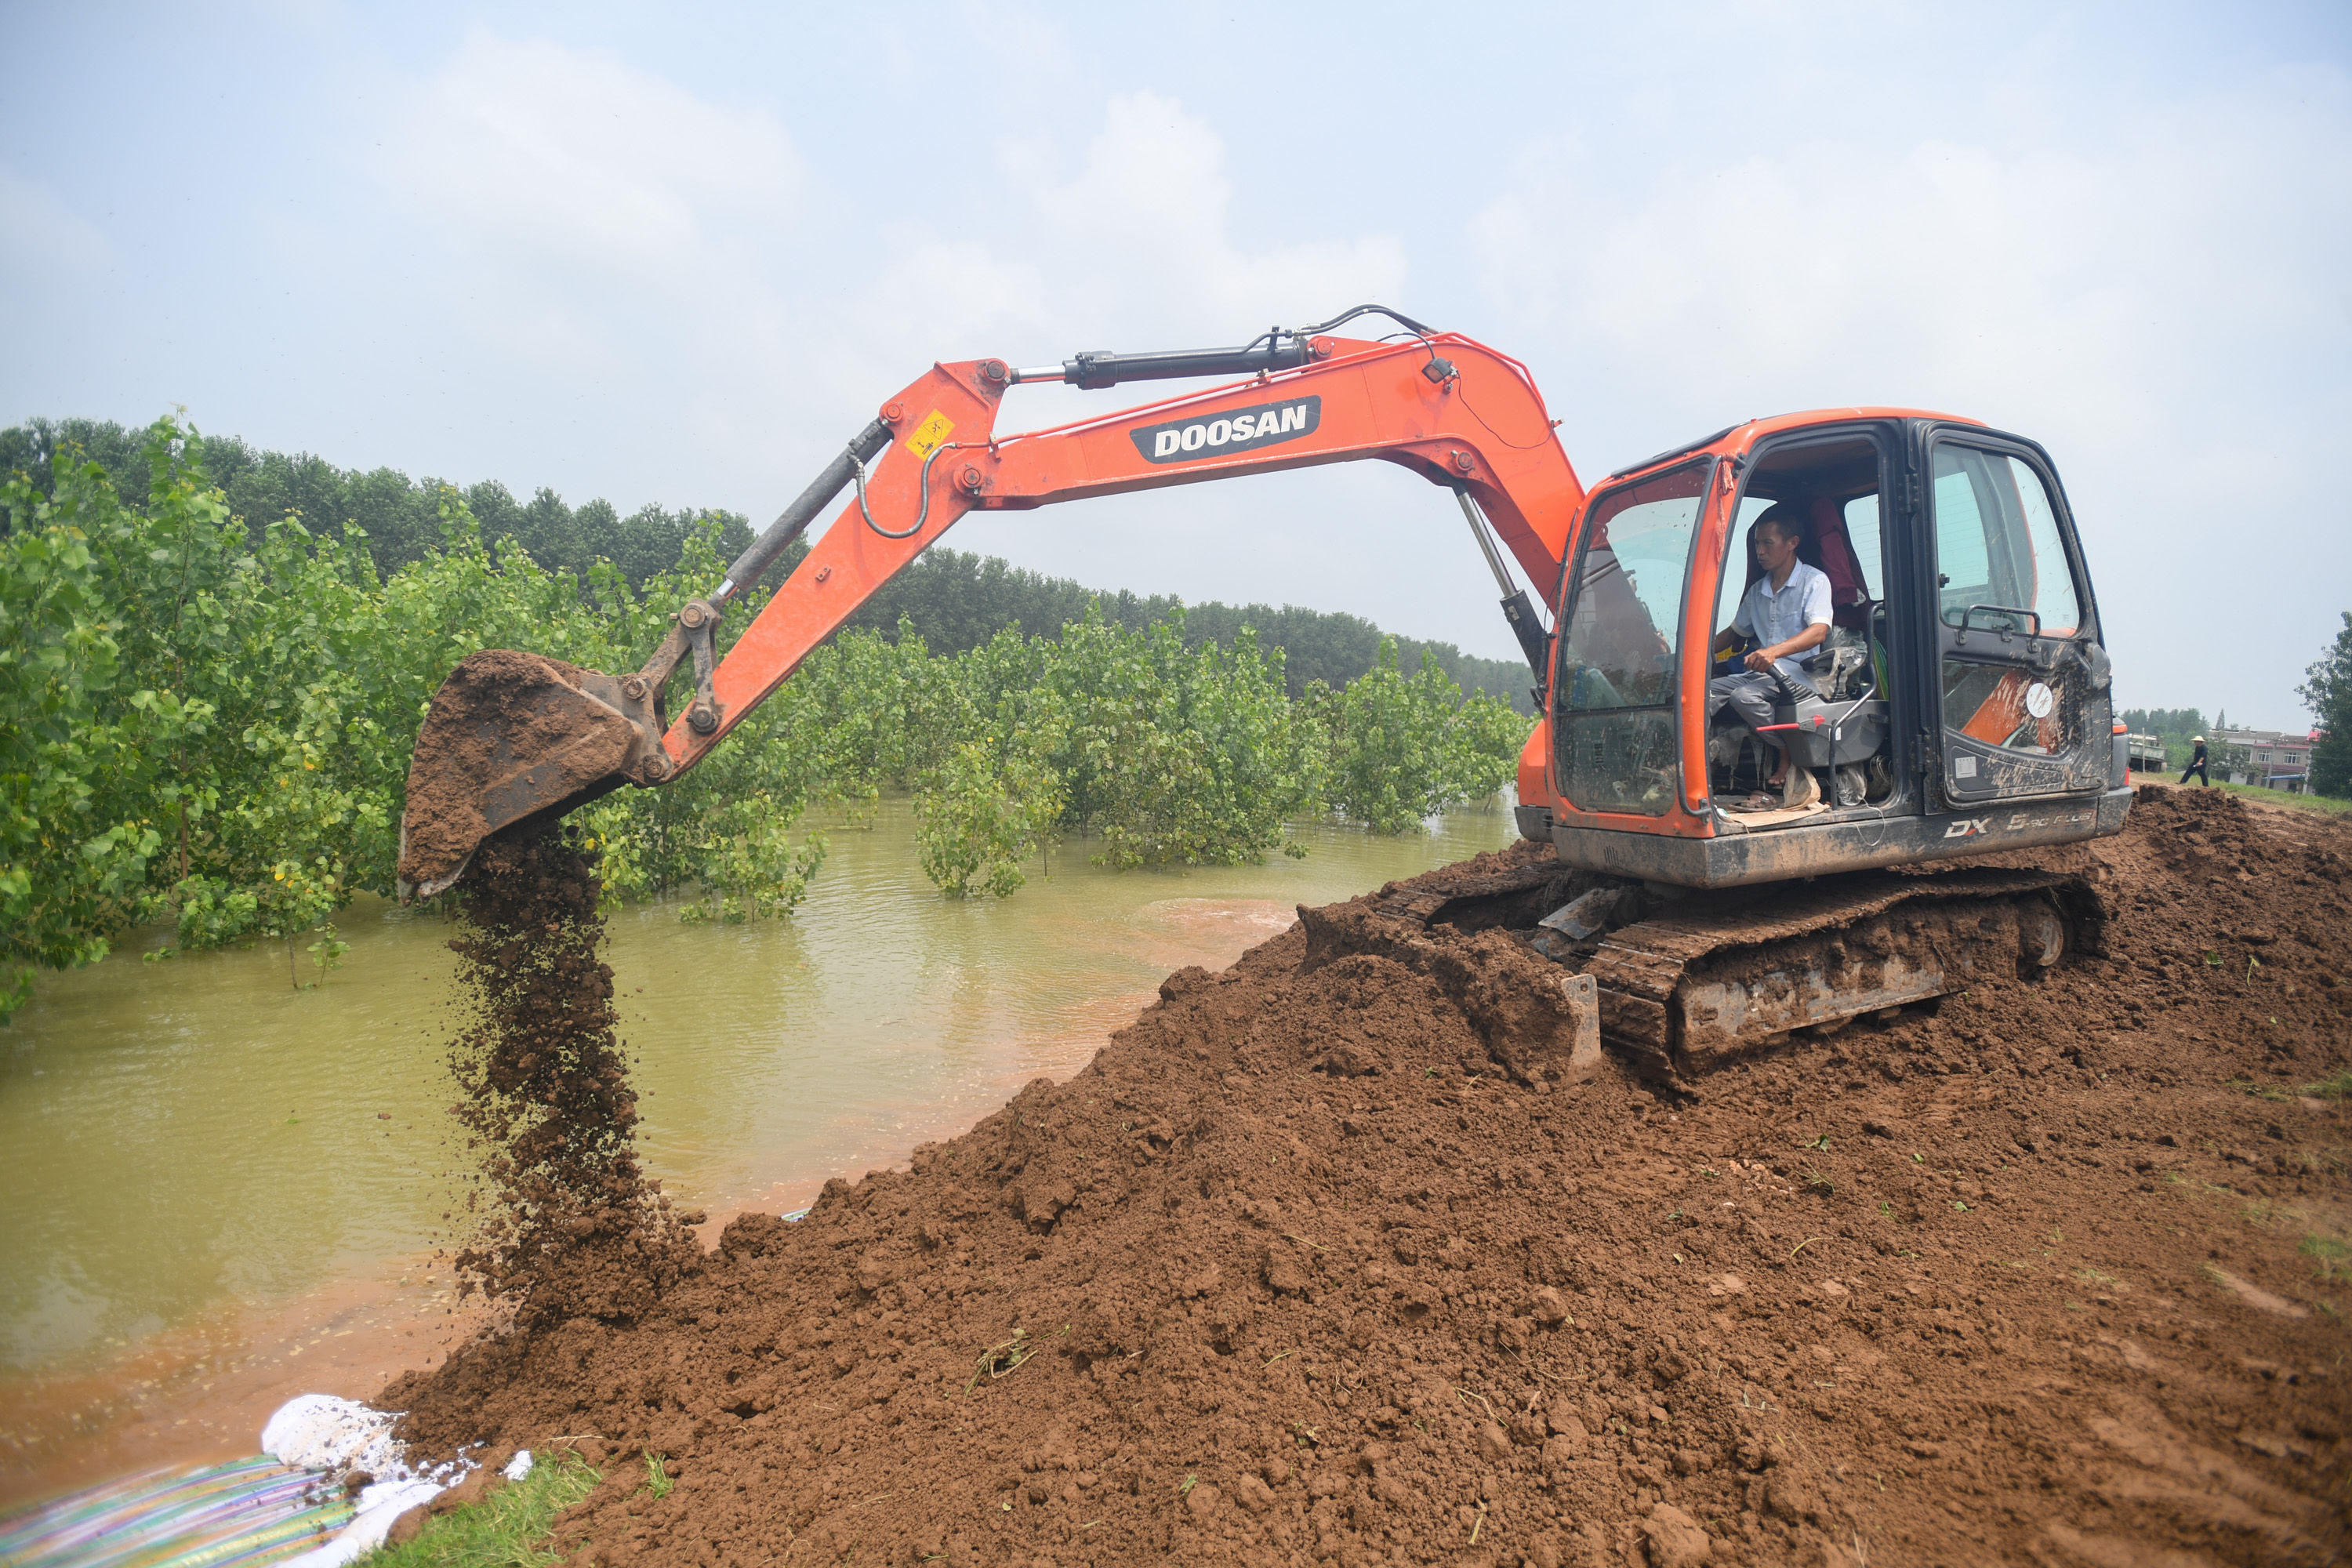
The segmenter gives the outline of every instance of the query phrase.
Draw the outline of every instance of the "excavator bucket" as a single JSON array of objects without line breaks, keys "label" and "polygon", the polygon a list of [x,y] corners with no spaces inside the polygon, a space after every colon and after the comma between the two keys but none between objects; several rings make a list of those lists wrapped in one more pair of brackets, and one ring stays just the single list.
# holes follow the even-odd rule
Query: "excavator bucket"
[{"label": "excavator bucket", "polygon": [[441,892],[457,881],[482,841],[503,827],[541,813],[562,814],[627,783],[656,783],[670,772],[649,704],[625,689],[646,689],[640,679],[622,679],[542,657],[507,649],[472,653],[453,670],[432,700],[413,753],[401,831],[396,882],[403,900]]}]

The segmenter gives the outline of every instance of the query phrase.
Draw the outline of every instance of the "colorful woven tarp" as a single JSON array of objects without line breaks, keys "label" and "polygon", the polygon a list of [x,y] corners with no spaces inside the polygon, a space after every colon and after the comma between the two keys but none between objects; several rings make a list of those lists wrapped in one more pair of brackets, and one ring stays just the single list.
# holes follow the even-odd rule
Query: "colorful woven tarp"
[{"label": "colorful woven tarp", "polygon": [[332,1478],[260,1457],[201,1468],[156,1471],[128,1477],[0,1519],[0,1563],[13,1568],[249,1568],[282,1562],[317,1547],[352,1519],[354,1508]]}]

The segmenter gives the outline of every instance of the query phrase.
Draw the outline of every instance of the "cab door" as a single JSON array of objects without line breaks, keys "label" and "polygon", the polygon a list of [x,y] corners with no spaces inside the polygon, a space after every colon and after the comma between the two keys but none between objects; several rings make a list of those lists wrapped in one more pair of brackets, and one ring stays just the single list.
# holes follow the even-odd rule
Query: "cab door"
[{"label": "cab door", "polygon": [[1970,426],[1930,423],[1922,429],[1915,472],[1922,480],[1930,590],[1914,601],[1931,606],[1940,728],[1936,762],[1942,800],[1953,809],[2005,800],[2097,792],[2106,786],[2111,765],[2110,682],[2089,583],[2063,490],[2045,452],[2031,442]]}]

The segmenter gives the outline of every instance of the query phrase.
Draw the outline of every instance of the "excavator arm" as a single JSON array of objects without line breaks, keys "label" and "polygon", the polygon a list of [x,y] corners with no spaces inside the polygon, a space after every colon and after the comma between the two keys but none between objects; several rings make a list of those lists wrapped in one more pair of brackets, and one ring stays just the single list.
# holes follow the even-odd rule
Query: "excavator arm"
[{"label": "excavator arm", "polygon": [[[1431,331],[1387,311],[1409,334],[1384,342],[1326,335],[1367,306],[1318,327],[1270,333],[1244,348],[1139,354],[1088,353],[1034,370],[991,359],[939,363],[902,390],[738,560],[711,594],[681,607],[665,641],[639,672],[618,678],[506,649],[475,653],[455,669],[429,708],[412,762],[398,873],[404,896],[436,893],[453,883],[483,837],[527,816],[568,810],[626,783],[652,788],[678,778],[749,715],[873,594],[970,510],[1017,510],[1080,499],[1373,458],[1400,464],[1455,492],[1532,668],[1542,681],[1549,639],[1524,590],[1515,585],[1488,531],[1546,597],[1556,595],[1583,490],[1560,446],[1538,390],[1520,363],[1459,334]],[[1003,401],[1018,384],[1050,380],[1094,389],[1132,381],[1219,375],[1246,379],[1054,428],[1000,436],[995,427]],[[845,489],[855,492],[821,539],[719,660],[714,637],[728,603],[746,593]],[[684,714],[668,723],[661,693],[680,665],[691,662],[695,691]]]}]

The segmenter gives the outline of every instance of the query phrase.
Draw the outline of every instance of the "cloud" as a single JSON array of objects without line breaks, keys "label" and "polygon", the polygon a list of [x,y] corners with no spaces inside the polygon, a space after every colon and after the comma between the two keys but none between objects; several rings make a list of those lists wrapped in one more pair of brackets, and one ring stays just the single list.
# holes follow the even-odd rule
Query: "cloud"
[{"label": "cloud", "polygon": [[[2173,100],[2142,100],[2059,150],[2019,150],[1944,136],[1898,143],[1832,142],[1675,165],[1632,196],[1620,195],[1573,146],[1528,161],[1470,226],[1483,291],[1548,324],[1626,405],[1667,435],[1790,408],[1879,402],[1948,408],[2043,439],[2068,476],[2112,624],[2136,664],[2137,700],[2253,684],[2251,668],[2286,661],[2321,600],[2352,574],[2340,533],[2317,540],[2297,570],[2279,572],[2278,521],[2310,488],[2306,465],[2352,415],[2343,367],[2352,351],[2343,258],[2352,251],[2352,82],[2336,68],[2297,65]],[[2276,614],[2234,630],[2219,656],[2169,574],[2185,556],[2206,559],[2206,605],[2263,604]],[[2273,520],[2216,551],[2223,520]],[[2215,661],[2247,668],[2217,680]]]},{"label": "cloud", "polygon": [[2340,259],[2352,237],[2352,96],[2340,71],[2294,69],[2227,96],[2147,111],[2092,151],[2006,154],[1948,140],[1905,146],[1832,145],[1678,170],[1622,211],[1592,210],[1573,157],[1538,163],[1475,217],[1472,229],[1486,291],[1558,321],[1652,387],[1732,401],[1799,385],[1829,401],[1967,396],[1979,405],[2043,414],[2063,404],[2112,436],[2203,403],[2184,395],[2211,375],[2283,361],[2317,374],[2347,326]]},{"label": "cloud", "polygon": [[1060,350],[1238,341],[1276,321],[1291,323],[1370,299],[1391,299],[1402,290],[1407,270],[1404,246],[1382,232],[1337,238],[1256,240],[1236,221],[1224,139],[1171,98],[1141,92],[1110,99],[1098,129],[1074,160],[1049,142],[1008,140],[996,152],[1003,206],[973,214],[975,234],[945,234],[932,222],[898,227],[871,297],[918,303],[897,313],[934,354],[942,333],[959,343],[1011,336]]},{"label": "cloud", "polygon": [[0,165],[0,268],[9,279],[40,283],[114,266],[115,249],[98,228],[78,214],[47,185],[26,178]]},{"label": "cloud", "polygon": [[[465,379],[472,404],[509,399],[516,414],[467,438],[523,472],[518,451],[543,444],[577,487],[641,493],[652,469],[668,494],[725,497],[756,513],[793,492],[878,401],[931,362],[991,353],[1037,361],[1091,347],[1161,347],[1239,342],[1276,321],[1295,322],[1402,289],[1406,249],[1395,235],[1259,233],[1236,208],[1227,142],[1174,99],[1145,92],[1108,100],[1094,123],[1062,140],[1003,137],[977,157],[906,169],[864,189],[834,188],[806,174],[790,134],[764,112],[725,108],[610,54],[475,30],[443,65],[412,86],[372,169],[407,223],[413,256],[369,271],[400,300],[388,344],[422,321],[445,336],[427,352]],[[1099,506],[1082,539],[1107,542],[1097,558],[1046,524],[1032,539],[1039,564],[1152,584],[1180,566],[1124,550]],[[1229,512],[1235,497],[1176,505],[1133,500],[1117,517],[1159,519],[1127,534],[1160,542]],[[1102,395],[1025,388],[1006,426],[1029,428],[1107,406]],[[564,425],[614,426],[629,422],[583,469]],[[1020,531],[975,524],[965,545],[1019,551]]]},{"label": "cloud", "polygon": [[393,237],[413,254],[399,284],[483,342],[503,348],[530,370],[552,375],[642,374],[688,383],[771,312],[761,267],[806,217],[807,173],[791,138],[768,110],[717,105],[606,50],[500,37],[476,27],[439,71],[415,85],[390,122],[373,170],[405,226]]},{"label": "cloud", "polygon": [[478,28],[415,99],[396,129],[383,168],[389,183],[415,210],[451,230],[524,248],[543,261],[647,274],[690,260],[730,217],[773,218],[790,211],[805,181],[802,162],[786,132],[765,110],[718,107],[606,50],[573,48],[545,40],[508,40]]},{"label": "cloud", "polygon": [[[1409,271],[1404,243],[1391,233],[1312,234],[1277,214],[1259,225],[1235,208],[1233,160],[1262,151],[1242,137],[1231,142],[1173,98],[1145,92],[1112,98],[1081,145],[1009,138],[995,150],[996,179],[977,181],[954,228],[926,216],[887,230],[877,270],[851,310],[863,341],[840,354],[887,393],[932,359],[996,353],[1034,364],[1089,348],[1156,349],[1239,343],[1276,322],[1297,326],[1367,300],[1398,303]],[[1387,614],[1393,601],[1428,619],[1425,574],[1409,589],[1394,568],[1398,542],[1424,539],[1426,521],[1394,499],[1417,487],[1395,471],[1352,474],[1322,468],[1313,472],[1096,500],[1081,507],[973,515],[950,542],[1097,585],[1241,599],[1261,595]],[[1148,384],[1106,393],[1024,385],[1004,409],[1003,430],[1044,427],[1181,390]],[[1482,599],[1486,581],[1465,554],[1463,577]],[[1343,527],[1360,548],[1332,549]]]},{"label": "cloud", "polygon": [[[791,450],[773,416],[805,405],[813,417],[846,384],[889,387],[934,357],[1244,338],[1267,323],[1398,292],[1406,272],[1403,245],[1392,235],[1255,241],[1236,224],[1224,142],[1175,100],[1148,93],[1113,99],[1081,147],[1006,138],[994,149],[992,178],[902,179],[881,203],[824,188],[808,176],[789,133],[763,110],[722,108],[609,53],[475,31],[397,113],[374,170],[418,234],[416,280],[477,337],[549,374],[640,374],[674,383],[714,435]],[[861,229],[860,207],[890,216]],[[811,384],[807,367],[822,364],[826,384]]]}]

